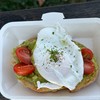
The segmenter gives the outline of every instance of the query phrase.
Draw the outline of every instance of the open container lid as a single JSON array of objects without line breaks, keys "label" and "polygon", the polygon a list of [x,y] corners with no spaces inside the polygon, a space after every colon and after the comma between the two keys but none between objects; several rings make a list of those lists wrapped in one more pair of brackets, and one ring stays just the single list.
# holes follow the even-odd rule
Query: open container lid
[{"label": "open container lid", "polygon": [[60,91],[55,93],[37,93],[28,89],[24,87],[17,81],[15,76],[14,75],[11,65],[11,50],[24,40],[26,40],[32,37],[36,36],[36,35],[39,31],[41,29],[47,26],[50,26],[55,25],[56,22],[59,22],[73,38],[81,43],[85,44],[88,47],[94,51],[94,55],[95,53],[99,66],[100,64],[100,51],[99,53],[100,48],[99,43],[100,45],[100,19],[98,18],[93,18],[75,19],[64,19],[64,17],[63,13],[54,12],[50,13],[47,13],[42,15],[42,20],[40,21],[35,21],[17,22],[12,22],[5,25],[2,28],[0,32],[0,57],[1,61],[0,66],[0,71],[2,71],[0,74],[0,81],[1,79],[0,86],[0,90],[2,94],[6,97],[10,99],[30,99],[34,100],[39,99],[61,99],[76,100],[74,99],[80,100],[88,98],[93,99],[100,99],[100,74],[97,80],[92,84],[86,88],[74,93],[69,93],[65,90]]}]

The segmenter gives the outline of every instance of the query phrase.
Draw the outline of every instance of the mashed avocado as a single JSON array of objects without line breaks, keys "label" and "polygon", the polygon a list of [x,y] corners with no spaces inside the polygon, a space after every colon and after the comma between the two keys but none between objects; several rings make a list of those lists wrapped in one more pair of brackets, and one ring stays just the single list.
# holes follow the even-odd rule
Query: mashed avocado
[{"label": "mashed avocado", "polygon": [[[46,80],[41,76],[37,70],[36,68],[35,71],[35,72],[29,75],[25,76],[21,76],[16,74],[16,77],[20,80],[26,80],[30,82],[36,87],[37,87],[37,81],[41,81],[39,82],[43,83],[48,81]],[[93,57],[92,61],[93,61],[95,65],[95,69],[94,73],[88,75],[84,75],[84,77],[82,81],[82,82],[79,83],[76,88],[78,88],[82,86],[88,82],[93,80],[96,75],[96,74],[98,70],[98,68],[95,58]],[[32,52],[32,54],[35,48],[36,40],[37,39],[31,39],[33,40],[28,40],[24,41],[20,46],[19,44],[19,47],[22,46],[28,47]],[[16,56],[15,52],[16,48],[13,49],[14,64],[16,64],[20,62]],[[77,42],[73,41],[74,43],[80,47],[81,50],[83,47],[86,47],[81,44]],[[31,60],[34,66],[34,60],[33,55],[31,59]]]},{"label": "mashed avocado", "polygon": [[[37,87],[37,81],[40,81],[42,83],[47,82],[38,72],[36,68],[35,71],[35,72],[29,75],[25,76],[21,76],[16,74],[16,77],[20,80],[26,80],[34,84],[35,87]],[[31,40],[33,41],[27,40],[23,42],[23,43],[18,46],[19,47],[24,46],[31,50],[31,51],[34,51],[35,46],[36,42],[36,39]],[[16,48],[13,49],[14,65],[15,64],[16,64],[20,62],[17,57],[15,52],[16,50]],[[31,61],[33,64],[34,66],[34,59],[32,55],[31,60]],[[30,52],[32,53],[34,52]]]}]

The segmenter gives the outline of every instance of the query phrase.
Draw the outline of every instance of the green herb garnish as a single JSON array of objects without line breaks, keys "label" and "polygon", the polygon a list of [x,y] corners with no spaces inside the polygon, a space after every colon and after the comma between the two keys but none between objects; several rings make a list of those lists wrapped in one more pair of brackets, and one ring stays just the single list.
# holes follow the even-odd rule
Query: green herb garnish
[{"label": "green herb garnish", "polygon": [[51,33],[54,35],[54,32]]},{"label": "green herb garnish", "polygon": [[78,51],[81,51],[81,49],[78,49]]},{"label": "green herb garnish", "polygon": [[72,65],[70,65],[70,68],[72,68]]},{"label": "green herb garnish", "polygon": [[75,72],[78,73],[78,71]]},{"label": "green herb garnish", "polygon": [[58,62],[56,61],[58,61],[58,57],[56,56],[60,53],[56,50],[46,50],[49,51],[50,55],[50,61]]}]

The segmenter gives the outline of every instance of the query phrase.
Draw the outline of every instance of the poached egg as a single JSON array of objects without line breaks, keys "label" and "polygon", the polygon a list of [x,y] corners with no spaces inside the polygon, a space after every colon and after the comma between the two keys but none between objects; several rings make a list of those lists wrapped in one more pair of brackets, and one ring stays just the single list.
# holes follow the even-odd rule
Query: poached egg
[{"label": "poached egg", "polygon": [[80,48],[73,42],[71,36],[67,34],[67,33],[63,27],[62,28],[59,24],[53,27],[48,27],[41,29],[37,36],[36,48],[34,50],[33,54],[35,65],[38,71],[41,75],[44,78],[49,82],[47,83],[40,83],[38,80],[37,84],[38,88],[43,88],[45,87],[51,89],[58,89],[64,86],[70,90],[71,90],[75,89],[76,85],[80,82],[82,81],[83,77],[84,68],[83,67],[83,60]]}]

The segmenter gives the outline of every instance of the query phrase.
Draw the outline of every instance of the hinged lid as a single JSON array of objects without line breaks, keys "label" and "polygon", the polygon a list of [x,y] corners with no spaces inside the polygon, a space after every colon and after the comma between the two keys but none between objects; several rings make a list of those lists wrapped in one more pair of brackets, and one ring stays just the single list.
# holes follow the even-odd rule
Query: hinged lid
[{"label": "hinged lid", "polygon": [[61,21],[65,18],[63,14],[64,13],[56,12],[49,12],[51,13],[46,13],[42,15],[41,19],[44,21],[53,21],[54,22]]}]

